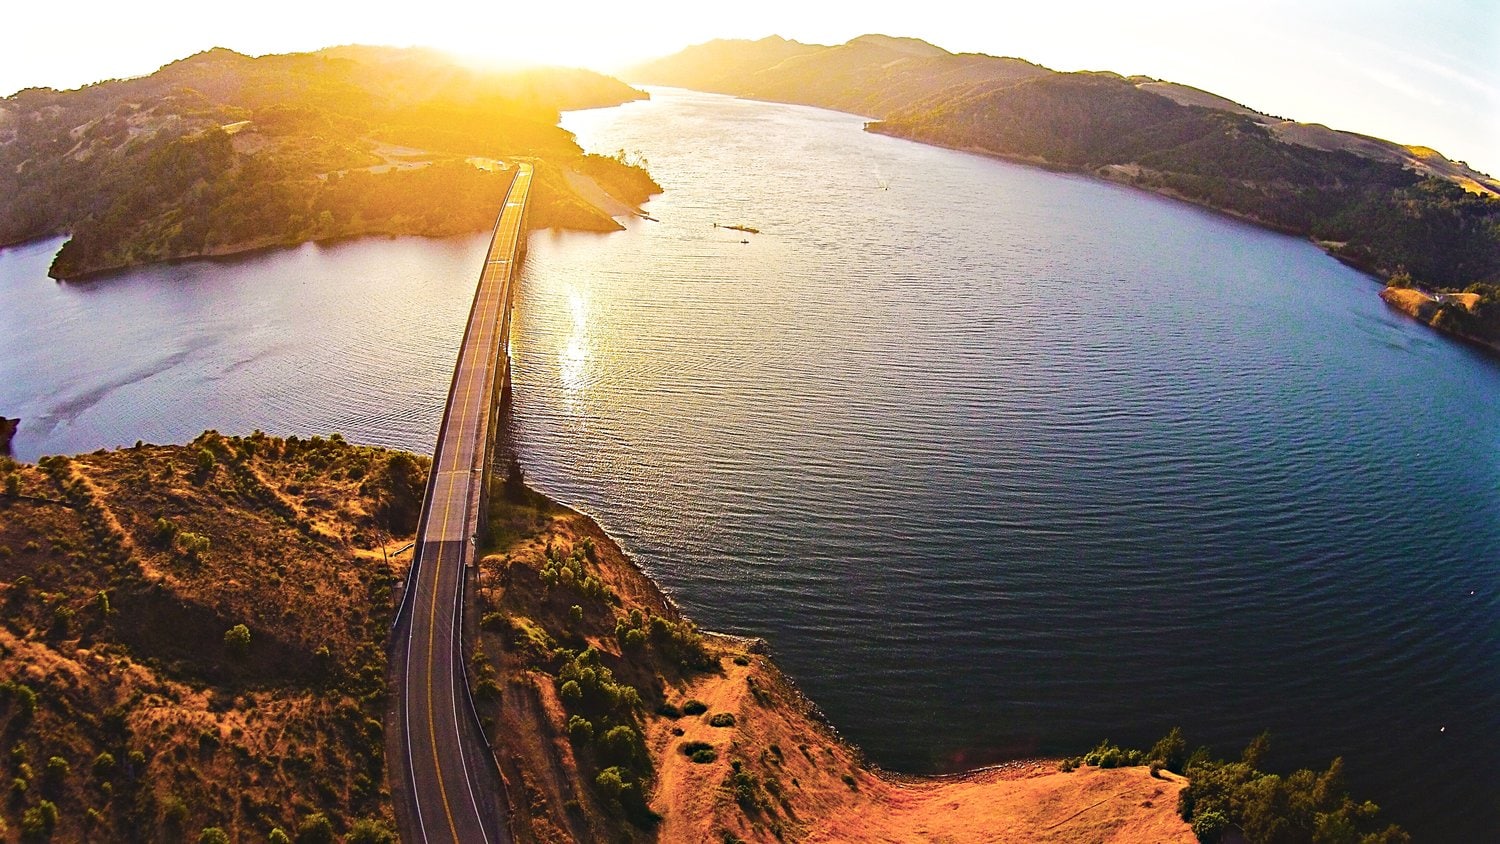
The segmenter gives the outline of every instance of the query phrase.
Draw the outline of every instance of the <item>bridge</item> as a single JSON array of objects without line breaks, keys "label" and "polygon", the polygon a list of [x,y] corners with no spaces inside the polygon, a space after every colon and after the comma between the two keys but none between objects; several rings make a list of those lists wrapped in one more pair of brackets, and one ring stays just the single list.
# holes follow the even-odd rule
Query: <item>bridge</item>
[{"label": "bridge", "polygon": [[501,777],[478,721],[470,694],[462,646],[464,582],[476,552],[476,537],[484,531],[501,402],[509,377],[508,339],[510,307],[524,251],[527,204],[533,172],[529,164],[518,164],[496,223],[462,341],[439,433],[418,527],[414,557],[392,633],[391,662],[396,681],[394,734],[388,742],[393,790],[402,840],[409,842],[462,842],[466,844],[509,844],[507,808]]}]

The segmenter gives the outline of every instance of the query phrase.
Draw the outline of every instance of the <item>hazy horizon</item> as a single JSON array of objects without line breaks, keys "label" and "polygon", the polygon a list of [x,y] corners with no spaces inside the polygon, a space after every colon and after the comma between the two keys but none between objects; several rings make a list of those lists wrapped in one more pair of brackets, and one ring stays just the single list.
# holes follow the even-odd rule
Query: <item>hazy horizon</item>
[{"label": "hazy horizon", "polygon": [[588,0],[561,10],[541,6],[496,11],[455,0],[436,0],[415,16],[404,7],[364,5],[362,14],[273,0],[258,5],[259,15],[216,16],[182,0],[158,0],[128,7],[89,1],[71,7],[90,27],[61,26],[50,9],[22,8],[10,11],[10,60],[0,70],[0,93],[31,87],[74,88],[102,80],[147,75],[162,65],[218,45],[252,55],[306,51],[350,43],[433,47],[485,62],[572,65],[617,75],[629,66],[716,38],[761,38],[773,34],[807,43],[838,44],[868,32],[921,38],[948,50],[1020,57],[1060,71],[1103,70],[1151,76],[1204,89],[1270,114],[1432,148],[1491,174],[1500,174],[1500,51],[1500,11],[1467,0],[1437,0],[1418,9],[1396,2],[1293,2],[1227,3],[1206,17],[1198,7],[1174,1],[1143,7],[1082,0],[975,13],[950,0],[921,4],[867,3],[854,14],[778,0],[738,8],[733,16],[703,15],[701,6],[670,0],[625,9]]}]

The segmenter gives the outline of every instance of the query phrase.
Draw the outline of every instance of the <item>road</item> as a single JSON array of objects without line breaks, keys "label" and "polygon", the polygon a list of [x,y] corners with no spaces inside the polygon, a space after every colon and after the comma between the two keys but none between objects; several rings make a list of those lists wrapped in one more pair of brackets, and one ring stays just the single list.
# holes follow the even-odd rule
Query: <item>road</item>
[{"label": "road", "polygon": [[462,842],[466,844],[509,844],[502,784],[473,710],[462,655],[462,605],[465,570],[473,557],[497,414],[499,391],[508,375],[508,338],[510,303],[524,237],[523,222],[532,176],[531,165],[518,164],[488,251],[461,346],[440,431],[418,530],[416,553],[392,637],[392,663],[396,678],[394,753],[391,757],[393,789],[403,840],[411,842]]}]

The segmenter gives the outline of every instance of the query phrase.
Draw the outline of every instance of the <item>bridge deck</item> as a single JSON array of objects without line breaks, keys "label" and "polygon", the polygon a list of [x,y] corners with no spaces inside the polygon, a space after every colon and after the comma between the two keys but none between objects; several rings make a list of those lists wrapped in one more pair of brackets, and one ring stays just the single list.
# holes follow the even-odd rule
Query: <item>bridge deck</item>
[{"label": "bridge deck", "polygon": [[508,373],[509,310],[524,235],[523,226],[532,173],[529,164],[517,166],[490,245],[459,354],[440,431],[418,533],[413,567],[396,628],[394,658],[400,682],[396,704],[399,754],[392,760],[393,771],[404,767],[401,827],[405,841],[477,843],[508,842],[503,798],[474,716],[463,666],[460,626],[464,569],[472,559],[484,493],[499,396]]}]

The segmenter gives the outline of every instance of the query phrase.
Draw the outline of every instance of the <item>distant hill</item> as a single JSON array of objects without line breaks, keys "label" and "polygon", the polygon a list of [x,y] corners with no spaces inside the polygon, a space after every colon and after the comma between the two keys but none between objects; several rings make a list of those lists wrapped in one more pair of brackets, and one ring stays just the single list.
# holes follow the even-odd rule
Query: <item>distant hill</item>
[{"label": "distant hill", "polygon": [[954,54],[918,39],[865,35],[835,47],[801,44],[773,37],[756,41],[716,41],[690,48],[671,56],[636,67],[627,76],[643,84],[671,85],[767,100],[807,104],[879,118],[932,96],[963,90],[985,82],[1016,81],[1051,72],[1044,68],[1018,59],[969,54]]},{"label": "distant hill", "polygon": [[225,254],[266,246],[369,234],[447,235],[489,227],[508,178],[471,165],[467,159],[532,158],[539,164],[532,220],[538,225],[608,230],[619,225],[569,187],[569,178],[590,180],[629,207],[658,189],[645,172],[615,159],[585,155],[569,134],[556,126],[560,110],[617,104],[646,96],[617,80],[582,70],[475,71],[430,50],[345,46],[310,53],[251,57],[218,47],[173,63],[146,77],[103,82],[71,91],[28,88],[0,102],[0,245],[64,233],[72,235],[52,267],[54,277],[68,278],[165,259]]},{"label": "distant hill", "polygon": [[951,53],[921,41],[870,35],[836,46],[801,45],[774,39],[711,42],[637,67],[626,76],[638,81],[837,109],[876,118],[869,131],[1055,168],[1084,172],[1200,204],[1283,231],[1311,237],[1331,253],[1370,272],[1433,290],[1468,289],[1480,295],[1478,307],[1451,314],[1469,336],[1500,340],[1500,181],[1424,147],[1410,146],[1267,115],[1218,95],[1172,82],[1100,72],[1059,73],[1019,59]]},{"label": "distant hill", "polygon": [[[659,84],[768,100],[807,104],[884,119],[902,111],[920,111],[926,97],[940,95],[957,99],[983,87],[991,89],[1046,75],[1085,76],[1090,74],[1062,74],[1017,58],[1000,58],[979,54],[954,54],[922,40],[871,34],[834,46],[802,44],[773,36],[756,41],[715,40],[635,67],[625,75],[642,84]],[[1271,129],[1278,140],[1328,151],[1347,151],[1365,158],[1399,164],[1422,173],[1451,180],[1473,192],[1500,196],[1500,180],[1448,159],[1428,147],[1408,146],[1316,124],[1298,123],[1262,113],[1224,97],[1186,85],[1136,75],[1123,81],[1179,104],[1244,115]]]}]

